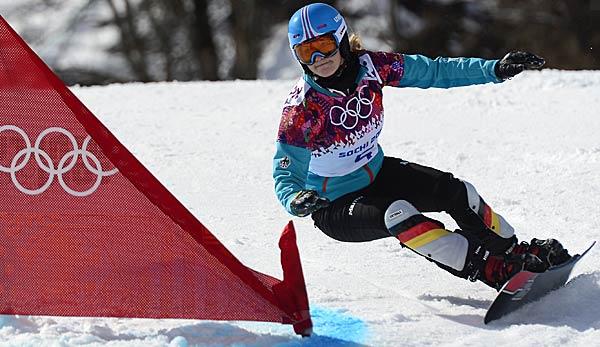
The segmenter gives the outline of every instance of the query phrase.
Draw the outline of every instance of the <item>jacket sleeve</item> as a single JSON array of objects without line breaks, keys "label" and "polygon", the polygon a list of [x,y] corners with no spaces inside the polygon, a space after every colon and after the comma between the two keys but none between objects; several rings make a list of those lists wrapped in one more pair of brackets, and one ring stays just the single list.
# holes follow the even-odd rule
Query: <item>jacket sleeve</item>
[{"label": "jacket sleeve", "polygon": [[275,183],[275,192],[278,199],[288,212],[292,214],[290,206],[291,202],[299,190],[305,189],[305,184],[311,156],[311,152],[307,149],[290,145],[277,141],[276,146],[276,153],[273,160],[273,176]]},{"label": "jacket sleeve", "polygon": [[488,83],[490,82],[497,83],[503,82],[495,76],[494,67],[498,60],[487,60],[479,58],[445,58],[439,57],[433,60],[423,55],[408,55],[404,54],[404,68],[403,75],[399,81],[398,87],[437,88],[447,88]]},{"label": "jacket sleeve", "polygon": [[275,194],[287,211],[291,213],[290,204],[297,193],[306,188],[306,182],[313,148],[317,146],[315,142],[319,137],[324,122],[319,117],[319,112],[311,106],[300,103],[291,106],[287,102],[283,110],[276,143],[276,153],[273,160],[273,176],[275,183]]}]

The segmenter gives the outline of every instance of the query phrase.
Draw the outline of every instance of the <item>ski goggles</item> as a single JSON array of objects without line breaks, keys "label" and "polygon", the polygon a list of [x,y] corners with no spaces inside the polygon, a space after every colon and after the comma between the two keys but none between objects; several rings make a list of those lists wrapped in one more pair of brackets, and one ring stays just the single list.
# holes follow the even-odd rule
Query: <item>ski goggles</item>
[{"label": "ski goggles", "polygon": [[338,51],[338,43],[333,33],[329,33],[317,37],[311,40],[303,42],[294,46],[294,52],[296,57],[302,64],[309,65],[313,64],[318,56],[325,58],[332,56]]}]

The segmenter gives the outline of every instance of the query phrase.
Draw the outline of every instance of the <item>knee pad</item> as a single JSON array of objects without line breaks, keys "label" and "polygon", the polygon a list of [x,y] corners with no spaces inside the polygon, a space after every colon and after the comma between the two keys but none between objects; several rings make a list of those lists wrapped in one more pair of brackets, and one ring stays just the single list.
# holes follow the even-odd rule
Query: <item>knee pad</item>
[{"label": "knee pad", "polygon": [[413,205],[403,200],[399,200],[392,203],[385,212],[385,224],[391,234],[401,241],[401,243],[407,247],[435,262],[459,271],[463,270],[467,253],[468,246],[468,242],[466,238],[459,234],[450,232],[444,228],[443,224],[427,217],[421,214]]},{"label": "knee pad", "polygon": [[492,231],[499,236],[503,238],[509,238],[514,235],[514,228],[500,215],[494,212],[485,202],[480,196],[473,185],[466,181],[462,181],[466,189],[469,208],[471,210],[478,215],[488,229]]},{"label": "knee pad", "polygon": [[[384,216],[385,220],[385,224],[388,230],[394,237],[398,237],[399,233],[409,228],[420,221],[419,216],[422,216],[420,212],[411,204],[404,200],[397,200],[390,204],[390,205],[385,212]],[[411,221],[411,219],[419,219],[416,221]]]}]

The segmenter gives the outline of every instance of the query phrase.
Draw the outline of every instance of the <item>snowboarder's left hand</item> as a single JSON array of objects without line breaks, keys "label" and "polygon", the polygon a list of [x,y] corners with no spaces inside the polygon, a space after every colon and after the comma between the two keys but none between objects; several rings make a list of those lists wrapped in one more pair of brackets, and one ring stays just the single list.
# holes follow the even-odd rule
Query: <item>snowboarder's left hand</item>
[{"label": "snowboarder's left hand", "polygon": [[316,211],[329,205],[329,200],[325,198],[319,196],[316,191],[312,190],[301,190],[291,202],[291,209],[293,214],[300,217],[304,217],[309,215]]},{"label": "snowboarder's left hand", "polygon": [[497,62],[494,69],[497,77],[501,80],[505,80],[511,78],[525,70],[536,70],[541,69],[545,62],[543,58],[532,53],[519,51],[514,51],[505,55],[501,60]]}]

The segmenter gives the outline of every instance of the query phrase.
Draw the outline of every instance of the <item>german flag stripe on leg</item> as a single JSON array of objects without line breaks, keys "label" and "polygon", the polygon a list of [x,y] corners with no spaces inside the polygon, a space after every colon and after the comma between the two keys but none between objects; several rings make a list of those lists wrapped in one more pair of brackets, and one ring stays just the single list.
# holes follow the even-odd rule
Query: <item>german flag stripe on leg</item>
[{"label": "german flag stripe on leg", "polygon": [[453,233],[445,229],[438,223],[427,221],[416,225],[404,232],[400,233],[397,237],[405,246],[415,251],[421,255],[459,271],[463,269],[468,249],[468,240],[458,233]]},{"label": "german flag stripe on leg", "polygon": [[404,243],[408,247],[415,250],[428,244],[443,237],[448,235],[449,231],[442,229],[432,229],[427,232],[416,237]]},{"label": "german flag stripe on leg", "polygon": [[405,231],[398,234],[397,238],[404,244],[408,247],[414,249],[422,246],[438,239],[446,235],[448,232],[447,230],[440,228],[439,224],[430,221],[426,221],[416,225]]},{"label": "german flag stripe on leg", "polygon": [[481,216],[483,220],[485,225],[495,233],[500,234],[502,230],[501,229],[500,216],[493,211],[489,205],[482,201],[481,204],[483,212]]}]

